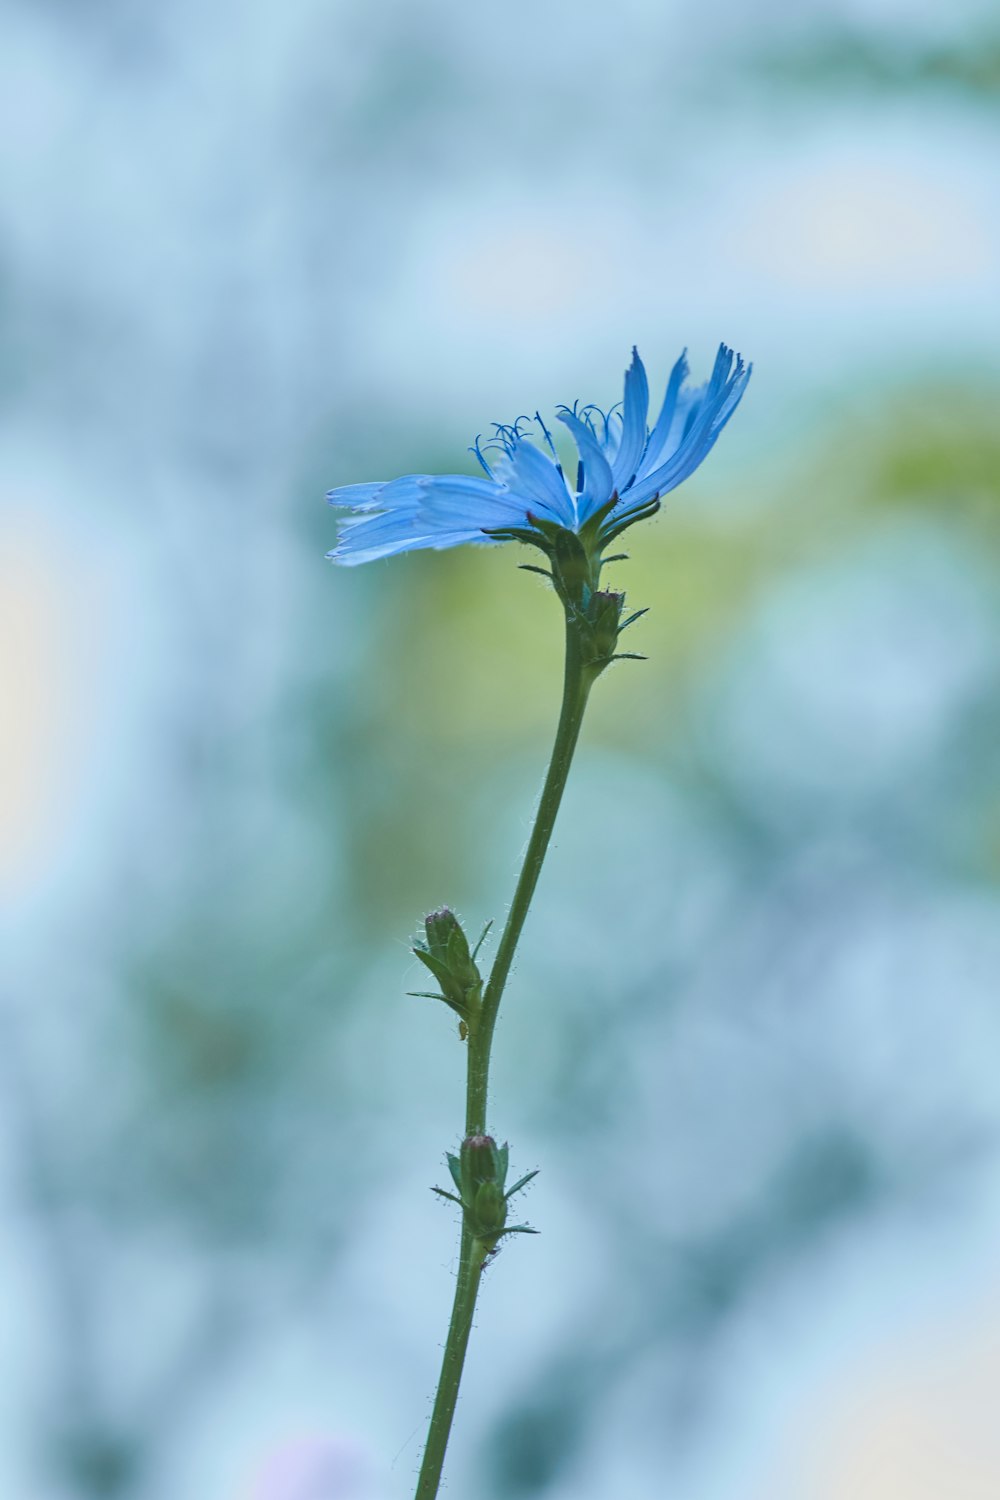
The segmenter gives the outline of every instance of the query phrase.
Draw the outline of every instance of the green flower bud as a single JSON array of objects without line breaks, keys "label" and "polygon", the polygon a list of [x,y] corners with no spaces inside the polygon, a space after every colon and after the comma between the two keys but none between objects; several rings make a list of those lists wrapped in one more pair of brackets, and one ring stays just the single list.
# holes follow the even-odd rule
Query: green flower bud
[{"label": "green flower bud", "polygon": [[454,913],[446,906],[426,916],[424,922],[428,951],[442,958],[446,958],[453,940],[457,938],[459,948],[464,947],[465,955],[468,956],[468,946],[460,924]]},{"label": "green flower bud", "polygon": [[506,1175],[507,1147],[499,1149],[491,1135],[469,1135],[463,1142],[460,1151],[460,1170],[462,1182],[462,1197],[467,1204],[473,1204],[480,1186],[485,1183],[497,1183],[502,1191]]},{"label": "green flower bud", "polygon": [[645,660],[640,654],[617,650],[618,641],[623,631],[647,613],[645,608],[635,611],[626,619],[621,619],[625,598],[624,594],[611,591],[595,591],[589,599],[580,624],[583,659],[595,676],[600,674],[613,660]]},{"label": "green flower bud", "polygon": [[587,616],[590,627],[595,660],[609,660],[614,654],[617,644],[621,615],[625,598],[624,592],[598,591],[591,595],[587,611]]},{"label": "green flower bud", "polygon": [[471,954],[467,939],[459,921],[450,909],[442,908],[425,918],[428,951],[446,966],[462,988],[466,989],[480,982],[480,974]]},{"label": "green flower bud", "polygon": [[531,1171],[514,1184],[510,1192],[506,1191],[509,1151],[507,1144],[499,1148],[491,1135],[475,1134],[464,1139],[458,1157],[448,1153],[448,1167],[459,1196],[438,1188],[433,1189],[440,1195],[462,1205],[467,1229],[483,1246],[487,1254],[491,1254],[505,1235],[536,1232],[523,1224],[507,1228],[508,1200],[536,1176],[536,1171]]},{"label": "green flower bud", "polygon": [[435,977],[441,989],[441,998],[468,1024],[471,1013],[477,1006],[481,990],[481,976],[461,925],[450,908],[442,908],[426,916],[424,923],[426,943],[418,942],[413,949],[415,955]]},{"label": "green flower bud", "polygon": [[504,1229],[507,1213],[504,1189],[507,1167],[508,1147],[498,1148],[494,1139],[487,1135],[473,1135],[466,1138],[461,1147],[459,1173],[462,1185],[461,1196],[467,1211],[467,1223],[474,1236],[492,1248]]}]

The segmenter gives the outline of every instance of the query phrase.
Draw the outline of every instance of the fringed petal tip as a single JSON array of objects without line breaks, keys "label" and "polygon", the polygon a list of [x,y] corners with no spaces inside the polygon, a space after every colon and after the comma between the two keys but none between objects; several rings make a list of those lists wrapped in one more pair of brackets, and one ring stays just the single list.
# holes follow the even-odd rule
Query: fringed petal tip
[{"label": "fringed petal tip", "polygon": [[349,509],[353,511],[363,511],[376,508],[379,502],[376,497],[388,485],[389,480],[354,484],[333,488],[326,492],[326,502],[333,507]]}]

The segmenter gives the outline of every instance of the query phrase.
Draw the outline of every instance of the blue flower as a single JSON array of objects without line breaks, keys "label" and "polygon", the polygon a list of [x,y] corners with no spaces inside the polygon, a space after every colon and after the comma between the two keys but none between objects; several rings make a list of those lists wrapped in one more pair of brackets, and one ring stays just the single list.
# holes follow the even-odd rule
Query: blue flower
[{"label": "blue flower", "polygon": [[709,382],[698,388],[687,388],[688,363],[684,353],[673,366],[660,412],[652,429],[647,425],[649,394],[645,368],[635,348],[625,378],[623,403],[606,414],[595,406],[559,407],[557,417],[571,433],[579,457],[572,483],[567,476],[548,428],[536,413],[537,442],[530,441],[523,428],[532,424],[525,416],[510,425],[495,424],[495,437],[483,447],[478,440],[473,449],[486,477],[411,475],[395,480],[345,486],[329,491],[328,502],[352,513],[339,521],[337,545],[328,557],[341,564],[354,565],[406,551],[517,539],[534,543],[548,552],[558,531],[577,533],[595,555],[626,527],[655,513],[663,496],[684,481],[704,460],[744,393],[752,368],[721,344]]}]

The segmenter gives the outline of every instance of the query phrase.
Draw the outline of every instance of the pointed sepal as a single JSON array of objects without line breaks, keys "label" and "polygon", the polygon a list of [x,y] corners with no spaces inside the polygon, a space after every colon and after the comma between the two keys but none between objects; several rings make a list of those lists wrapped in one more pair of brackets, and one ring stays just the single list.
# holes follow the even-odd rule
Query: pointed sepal
[{"label": "pointed sepal", "polygon": [[457,1189],[460,1195],[462,1192],[463,1186],[460,1162],[458,1157],[451,1153],[447,1153],[447,1161],[450,1173]]},{"label": "pointed sepal", "polygon": [[534,1169],[526,1174],[521,1178],[507,1191],[505,1195],[508,1201],[538,1175],[538,1169]]}]

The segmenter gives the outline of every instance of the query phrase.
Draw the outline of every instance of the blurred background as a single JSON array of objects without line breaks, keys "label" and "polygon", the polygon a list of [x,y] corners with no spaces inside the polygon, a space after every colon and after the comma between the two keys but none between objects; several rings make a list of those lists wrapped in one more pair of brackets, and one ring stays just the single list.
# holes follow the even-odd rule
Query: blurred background
[{"label": "blurred background", "polygon": [[448,1469],[448,1493],[484,1500],[992,1500],[1000,1490],[1000,768],[1000,353],[1000,30],[990,3],[623,0],[615,8],[302,0],[147,7],[132,0],[7,0],[1,100],[0,937],[0,1494],[20,1500],[389,1500],[411,1494],[451,1298],[457,1232],[451,1207],[431,1197],[461,1130],[463,1055],[447,1010],[404,994],[424,985],[408,944],[424,911],[451,902],[473,928],[504,914],[554,727],[560,676],[560,610],[514,546],[417,554],[351,571],[330,568],[329,485],[474,466],[466,446],[491,423],[576,398],[611,405],[634,341],[650,369],[654,403],[682,346],[702,379],[722,338],[756,362],[746,400],[705,466],[640,530],[611,578],[651,612],[631,635],[648,659],[602,679],[497,1032],[494,1122],[518,1172],[542,1168],[523,1209],[541,1237],[509,1244],[488,1274]]}]

